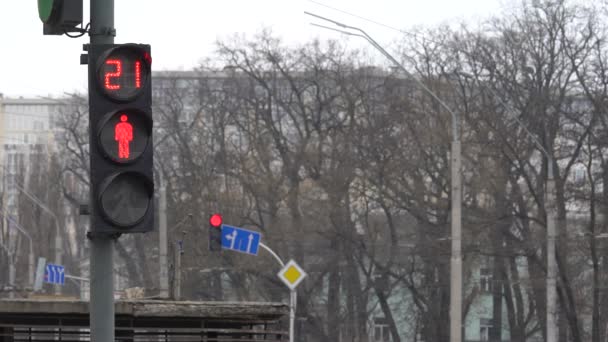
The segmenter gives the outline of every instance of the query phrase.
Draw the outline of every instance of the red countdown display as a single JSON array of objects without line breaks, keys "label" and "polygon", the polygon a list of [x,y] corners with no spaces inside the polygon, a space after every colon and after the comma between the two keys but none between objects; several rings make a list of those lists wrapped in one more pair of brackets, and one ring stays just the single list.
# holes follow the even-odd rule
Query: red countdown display
[{"label": "red countdown display", "polygon": [[125,45],[110,50],[106,56],[100,60],[97,69],[97,74],[98,84],[107,96],[114,100],[123,101],[128,101],[138,96],[147,85],[149,80],[151,60],[149,53],[135,47]]}]

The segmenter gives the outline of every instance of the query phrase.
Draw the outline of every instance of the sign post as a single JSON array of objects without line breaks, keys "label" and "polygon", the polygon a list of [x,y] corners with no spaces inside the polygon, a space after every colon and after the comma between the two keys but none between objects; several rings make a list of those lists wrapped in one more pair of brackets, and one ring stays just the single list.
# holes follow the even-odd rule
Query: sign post
[{"label": "sign post", "polygon": [[[261,233],[243,228],[222,224],[221,216],[215,213],[210,220],[210,225],[213,227],[209,234],[215,233],[216,228],[221,225],[221,248],[252,255],[257,255],[260,247],[269,252],[280,265],[282,268],[277,275],[290,290],[290,304],[289,341],[294,342],[295,321],[297,300],[297,295],[296,288],[308,274],[292,259],[286,265],[281,259],[270,247],[261,242]],[[210,235],[210,250],[215,250],[215,238]]]},{"label": "sign post", "polygon": [[294,260],[290,260],[281,270],[277,275],[290,290],[290,342],[293,342],[295,317],[297,301],[297,295],[296,288],[300,283],[306,276],[306,274]]},{"label": "sign post", "polygon": [[290,290],[290,305],[289,303],[290,311],[289,334],[289,341],[294,342],[295,322],[297,299],[297,294],[296,289],[302,280],[306,277],[306,273],[299,266],[295,261],[291,260],[286,264],[284,263],[274,251],[264,244],[260,242],[258,245],[268,251],[282,267],[278,274],[279,279],[283,281]]},{"label": "sign post", "polygon": [[40,291],[42,288],[43,283],[45,276],[46,260],[47,259],[43,257],[39,257],[35,276],[34,289],[34,291]]}]

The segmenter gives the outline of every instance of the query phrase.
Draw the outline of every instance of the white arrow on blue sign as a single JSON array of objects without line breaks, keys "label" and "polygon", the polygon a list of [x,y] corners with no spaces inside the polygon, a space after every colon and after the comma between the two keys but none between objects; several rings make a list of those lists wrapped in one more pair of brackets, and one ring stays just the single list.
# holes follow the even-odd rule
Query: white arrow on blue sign
[{"label": "white arrow on blue sign", "polygon": [[227,225],[223,224],[222,227],[222,248],[253,255],[257,255],[261,238],[261,233],[237,227]]},{"label": "white arrow on blue sign", "polygon": [[45,269],[44,280],[45,282],[54,284],[58,284],[63,285],[65,282],[65,273],[64,266],[52,264],[47,264]]}]

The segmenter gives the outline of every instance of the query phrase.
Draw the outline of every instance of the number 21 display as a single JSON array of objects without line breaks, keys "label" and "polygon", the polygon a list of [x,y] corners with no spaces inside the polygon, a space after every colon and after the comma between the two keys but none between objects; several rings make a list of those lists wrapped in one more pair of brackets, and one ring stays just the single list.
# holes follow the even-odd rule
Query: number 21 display
[{"label": "number 21 display", "polygon": [[142,54],[138,51],[133,49],[117,49],[110,52],[110,54],[104,59],[103,63],[99,68],[99,73],[98,78],[105,93],[113,99],[121,101],[129,100],[136,96],[146,83],[149,76],[148,67],[151,61],[149,54]]}]

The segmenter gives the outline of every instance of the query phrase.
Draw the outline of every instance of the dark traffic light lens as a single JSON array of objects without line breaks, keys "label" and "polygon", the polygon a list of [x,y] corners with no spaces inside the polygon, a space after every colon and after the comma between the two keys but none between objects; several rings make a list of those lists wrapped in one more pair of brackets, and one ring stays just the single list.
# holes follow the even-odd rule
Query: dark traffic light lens
[{"label": "dark traffic light lens", "polygon": [[99,132],[99,139],[103,152],[112,160],[119,163],[128,163],[138,158],[146,149],[150,140],[151,124],[145,113],[131,109],[126,109],[110,114],[103,122]]},{"label": "dark traffic light lens", "polygon": [[148,81],[151,60],[150,56],[138,48],[127,46],[123,46],[114,49],[103,59],[100,62],[97,73],[98,83],[101,88],[112,100],[124,101],[132,99],[139,95],[146,86]]},{"label": "dark traffic light lens", "polygon": [[108,184],[103,189],[100,196],[101,208],[107,219],[120,226],[127,227],[138,223],[146,214],[151,204],[152,195],[152,191],[144,176],[131,172],[127,172],[111,177]]}]

